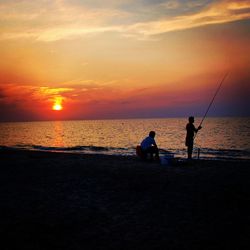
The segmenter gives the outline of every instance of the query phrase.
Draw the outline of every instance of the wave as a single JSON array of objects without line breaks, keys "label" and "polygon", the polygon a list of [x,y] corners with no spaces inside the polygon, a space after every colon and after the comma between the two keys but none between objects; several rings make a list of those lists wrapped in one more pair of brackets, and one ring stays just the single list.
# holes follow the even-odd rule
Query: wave
[{"label": "wave", "polygon": [[200,152],[201,157],[206,158],[211,158],[211,156],[217,159],[250,159],[250,150],[238,149],[216,149],[206,148],[202,148],[201,147]]},{"label": "wave", "polygon": [[[204,148],[200,148],[200,150],[198,153],[198,149],[194,149],[193,154],[194,157],[204,159],[215,159],[224,160],[222,159],[229,160],[227,159],[234,160],[239,160],[243,159],[248,160],[250,159],[250,150],[238,149],[220,149]],[[185,155],[186,153],[186,149],[182,150],[178,150],[178,153],[181,155]],[[198,155],[199,153],[199,157]]]},{"label": "wave", "polygon": [[[81,153],[90,154],[99,154],[118,155],[131,156],[136,154],[135,147],[126,148],[116,147],[112,147],[92,146],[94,145],[88,146],[83,146],[61,147],[50,146],[36,145],[18,144],[20,145],[8,146],[0,146],[0,150],[3,149],[10,149],[16,150],[20,149],[27,150],[48,151],[55,152]],[[234,160],[242,160],[240,159],[249,160],[250,158],[250,150],[232,149],[218,149],[204,148],[200,148],[200,152],[199,157],[201,159],[215,159],[224,160],[222,159],[229,160],[227,159]],[[186,148],[180,149],[168,149],[167,151],[164,149],[160,149],[160,155],[166,154],[166,152],[174,154],[175,157],[186,158]],[[193,154],[193,158],[198,158],[198,153],[197,149],[194,149]]]},{"label": "wave", "polygon": [[61,152],[72,152],[87,153],[97,153],[112,154],[116,154],[119,152],[123,152],[125,155],[127,151],[128,153],[132,151],[135,152],[135,148],[117,148],[111,147],[91,146],[81,146],[63,147],[47,146],[37,145],[21,144],[17,144],[19,145],[9,146],[0,146],[0,149],[10,149],[17,150],[15,149],[32,150],[42,151]]}]

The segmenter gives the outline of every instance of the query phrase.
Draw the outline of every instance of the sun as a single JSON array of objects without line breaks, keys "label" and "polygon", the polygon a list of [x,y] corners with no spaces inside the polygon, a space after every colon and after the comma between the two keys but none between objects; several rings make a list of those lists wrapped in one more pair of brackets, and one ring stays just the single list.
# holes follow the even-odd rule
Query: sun
[{"label": "sun", "polygon": [[52,108],[53,110],[58,111],[62,110],[63,109],[61,104],[55,103]]},{"label": "sun", "polygon": [[62,104],[63,98],[61,97],[57,97],[54,99],[54,103],[52,107],[52,110],[57,111],[61,111],[63,108]]}]

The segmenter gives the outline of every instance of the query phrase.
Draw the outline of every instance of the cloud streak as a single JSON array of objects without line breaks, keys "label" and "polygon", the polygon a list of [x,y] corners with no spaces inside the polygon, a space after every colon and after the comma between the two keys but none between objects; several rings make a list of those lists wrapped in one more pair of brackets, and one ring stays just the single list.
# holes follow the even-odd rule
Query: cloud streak
[{"label": "cloud streak", "polygon": [[[131,10],[119,8],[113,4],[109,5],[105,8],[100,8],[81,5],[75,6],[63,1],[43,1],[41,5],[37,3],[32,5],[32,8],[26,9],[25,7],[27,3],[23,0],[20,4],[13,3],[0,6],[0,10],[2,25],[2,31],[0,34],[0,40],[15,39],[32,39],[43,42],[51,42],[66,39],[75,39],[83,36],[99,34],[107,32],[115,32],[128,37],[135,37],[152,36],[174,31],[194,28],[207,25],[218,24],[250,19],[250,1],[233,1],[223,0],[221,1],[215,1],[202,7],[196,3],[195,5],[190,3],[186,8],[186,13],[183,15],[183,3],[180,1],[173,1],[164,3],[160,3],[149,6],[154,10],[151,15],[149,11],[144,14],[140,13],[136,13]],[[174,11],[167,15],[163,15],[162,9]],[[148,16],[146,20],[145,16]]]},{"label": "cloud streak", "polygon": [[[133,25],[128,28],[129,31],[140,34],[147,35],[155,35],[173,31],[189,29],[213,24],[218,24],[236,21],[248,19],[250,18],[250,1],[238,2],[233,2],[224,1],[217,3],[213,4],[197,13],[181,16],[176,16],[172,18],[168,19],[164,19],[146,23],[138,23]],[[241,10],[240,12],[237,10]]]}]

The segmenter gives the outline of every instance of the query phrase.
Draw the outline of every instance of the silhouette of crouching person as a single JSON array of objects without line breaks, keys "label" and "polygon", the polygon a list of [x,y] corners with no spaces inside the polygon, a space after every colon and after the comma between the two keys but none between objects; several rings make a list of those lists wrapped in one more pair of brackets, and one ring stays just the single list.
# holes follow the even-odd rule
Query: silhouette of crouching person
[{"label": "silhouette of crouching person", "polygon": [[155,131],[150,131],[149,134],[149,136],[144,139],[141,143],[141,148],[142,154],[144,159],[147,159],[149,154],[150,158],[149,158],[152,162],[155,158],[155,160],[159,161],[159,150],[157,145],[155,139],[154,140],[156,134]]}]

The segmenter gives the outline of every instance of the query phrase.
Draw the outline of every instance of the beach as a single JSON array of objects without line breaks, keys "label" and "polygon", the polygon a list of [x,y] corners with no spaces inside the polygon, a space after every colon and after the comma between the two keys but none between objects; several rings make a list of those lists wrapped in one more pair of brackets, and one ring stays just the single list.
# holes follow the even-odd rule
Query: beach
[{"label": "beach", "polygon": [[240,161],[201,160],[190,163],[183,162],[169,166],[150,162],[144,162],[133,156],[124,156],[89,154],[81,154],[2,149],[0,151],[1,166],[0,171],[1,217],[0,231],[2,238],[0,249],[142,249],[248,249],[250,244],[250,184],[249,179],[250,175],[249,160]]}]

